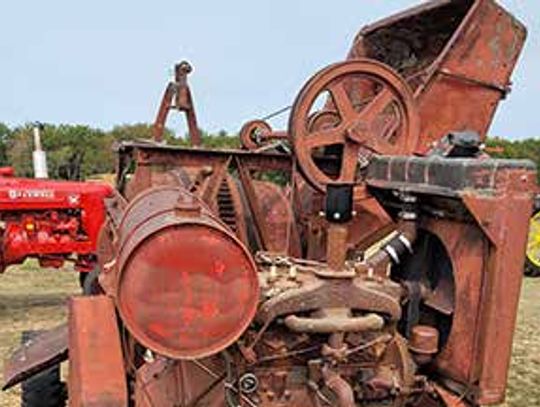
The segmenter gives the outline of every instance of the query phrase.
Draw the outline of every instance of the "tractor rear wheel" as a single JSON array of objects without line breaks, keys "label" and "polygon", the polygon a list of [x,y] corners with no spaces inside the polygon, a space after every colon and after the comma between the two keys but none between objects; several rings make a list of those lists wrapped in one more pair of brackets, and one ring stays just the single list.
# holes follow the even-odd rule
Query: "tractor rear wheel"
[{"label": "tractor rear wheel", "polygon": [[[21,386],[22,391],[21,402],[21,407],[62,407],[66,406],[67,396],[67,388],[65,383],[61,381],[60,368],[59,364],[47,369],[23,382]],[[35,338],[41,331],[24,331],[22,335],[22,341],[25,343]]]},{"label": "tractor rear wheel", "polygon": [[530,221],[529,233],[527,246],[525,266],[525,275],[529,277],[540,277],[540,211],[537,211],[532,217]]}]

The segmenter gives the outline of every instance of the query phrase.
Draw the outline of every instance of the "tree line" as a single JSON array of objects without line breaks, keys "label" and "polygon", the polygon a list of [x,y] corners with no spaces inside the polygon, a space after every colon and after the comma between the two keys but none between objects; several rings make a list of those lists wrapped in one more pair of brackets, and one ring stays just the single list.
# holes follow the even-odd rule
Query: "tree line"
[{"label": "tree line", "polygon": [[[50,177],[55,179],[82,180],[95,175],[111,173],[115,171],[115,158],[114,147],[118,142],[152,138],[152,125],[145,123],[116,126],[107,131],[83,125],[59,125],[45,124],[42,131],[42,145],[46,152]],[[27,124],[11,128],[0,122],[0,166],[12,166],[17,176],[26,177],[33,177],[32,157],[33,145],[33,124]],[[524,158],[532,160],[540,169],[540,139],[509,140],[497,138],[487,140],[488,153],[496,158]],[[202,131],[203,146],[217,148],[237,148],[240,144],[238,137],[221,130],[216,135]],[[165,132],[165,139],[169,145],[187,145],[186,138],[177,137],[168,128]]]},{"label": "tree line", "polygon": [[[47,160],[50,178],[69,180],[82,180],[95,175],[115,172],[115,155],[114,148],[117,143],[124,141],[145,140],[152,139],[152,125],[144,123],[133,124],[116,126],[107,131],[83,125],[60,125],[44,124],[41,133],[42,148],[47,152]],[[33,132],[34,124],[28,124],[12,128],[0,122],[0,167],[10,166],[14,168],[16,176],[33,177],[32,151],[34,150]],[[239,141],[237,137],[229,136],[224,130],[214,135],[202,131],[203,144],[210,147],[234,148],[239,146]],[[168,144],[179,145],[187,145],[186,138],[178,138],[168,128],[163,135]]]},{"label": "tree line", "polygon": [[531,138],[519,140],[510,140],[498,138],[492,138],[487,140],[486,145],[488,153],[493,157],[497,158],[518,159],[528,159],[532,161],[536,164],[539,171],[538,178],[540,183],[540,138],[537,139]]}]

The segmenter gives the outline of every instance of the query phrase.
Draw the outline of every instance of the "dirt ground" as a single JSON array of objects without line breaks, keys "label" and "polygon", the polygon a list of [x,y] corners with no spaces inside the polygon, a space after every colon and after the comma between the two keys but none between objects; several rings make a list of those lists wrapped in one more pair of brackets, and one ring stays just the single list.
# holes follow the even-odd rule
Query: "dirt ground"
[{"label": "dirt ground", "polygon": [[[66,317],[65,303],[68,296],[79,291],[77,275],[69,270],[55,271],[45,271],[37,269],[31,262],[0,276],[0,356],[3,360],[20,341],[20,335],[23,330],[48,328],[61,323]],[[507,407],[521,407],[540,406],[540,342],[538,331],[540,324],[540,279],[527,279],[524,284],[519,317],[519,324],[516,334],[512,367],[510,377]],[[0,407],[19,406],[19,389],[15,388],[6,393],[0,393]],[[0,360],[0,369],[4,361]]]}]

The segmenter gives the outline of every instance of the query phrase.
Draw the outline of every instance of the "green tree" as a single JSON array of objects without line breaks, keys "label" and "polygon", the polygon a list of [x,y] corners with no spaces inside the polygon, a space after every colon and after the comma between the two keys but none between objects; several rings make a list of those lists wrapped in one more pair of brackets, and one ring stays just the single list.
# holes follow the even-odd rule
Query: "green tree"
[{"label": "green tree", "polygon": [[9,127],[4,123],[0,123],[0,166],[7,166],[9,161],[8,162],[8,157],[7,153],[8,149],[8,145],[11,135],[11,131]]},{"label": "green tree", "polygon": [[10,138],[7,144],[7,156],[9,164],[14,168],[16,176],[27,177],[33,177],[32,154],[32,145],[31,141],[32,137],[32,131],[30,125],[25,125],[27,126],[18,127],[13,130]]},{"label": "green tree", "polygon": [[212,134],[201,130],[202,138],[202,145],[207,148],[226,149],[235,149],[240,147],[240,141],[238,135],[229,135],[225,130],[221,130],[216,134]]},{"label": "green tree", "polygon": [[[521,140],[515,140],[513,141],[497,138],[488,139],[487,144],[489,154],[495,158],[520,159],[528,159],[534,162],[540,170],[540,139],[532,139],[532,138]],[[539,183],[540,181],[540,172],[539,173]]]},{"label": "green tree", "polygon": [[[153,139],[152,125],[147,123],[137,123],[135,124],[125,124],[116,126],[106,134],[115,142],[127,141],[148,140]],[[164,139],[169,143],[175,143],[175,138],[174,133],[169,129],[165,129],[164,134]]]},{"label": "green tree", "polygon": [[[82,179],[91,174],[101,171],[108,171],[112,168],[108,163],[100,158],[103,148],[104,133],[100,130],[94,129],[87,126],[74,125],[62,125],[58,126],[45,124],[42,133],[42,145],[47,154],[48,169],[51,178],[78,180]],[[33,176],[32,154],[33,148],[33,124],[27,124],[14,129],[9,139],[7,155],[18,176],[29,177]]]},{"label": "green tree", "polygon": [[[46,124],[42,133],[42,143],[48,157],[49,175],[53,178],[78,180],[94,175],[114,172],[116,156],[114,152],[115,145],[120,142],[152,139],[152,125],[145,123],[117,125],[110,132],[81,125],[56,125]],[[32,155],[33,145],[33,124],[27,124],[10,129],[7,125],[0,123],[0,166],[9,165],[14,166],[17,176],[33,177]],[[488,151],[495,158],[526,158],[532,160],[540,167],[540,139],[530,139],[513,141],[496,138],[487,140]],[[203,148],[228,149],[241,147],[238,135],[231,135],[222,129],[215,135],[201,130]],[[165,141],[171,145],[189,145],[189,140],[185,137],[178,137],[168,128],[165,132]]]}]

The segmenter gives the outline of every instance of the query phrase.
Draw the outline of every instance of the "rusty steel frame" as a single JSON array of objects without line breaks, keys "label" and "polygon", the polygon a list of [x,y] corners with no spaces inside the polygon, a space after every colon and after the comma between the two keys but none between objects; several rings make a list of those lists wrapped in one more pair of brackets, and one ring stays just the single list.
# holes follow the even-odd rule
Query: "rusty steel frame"
[{"label": "rusty steel frame", "polygon": [[[96,407],[100,406],[123,407],[127,406],[129,398],[127,385],[125,377],[123,352],[119,327],[116,321],[116,311],[113,301],[110,297],[102,295],[89,297],[75,297],[70,300],[69,309],[69,377],[68,381],[70,405]],[[99,329],[99,334],[94,330]]]},{"label": "rusty steel frame", "polygon": [[[452,131],[465,129],[475,131],[485,139],[499,102],[507,96],[511,89],[510,76],[517,62],[526,38],[527,30],[521,23],[493,0],[435,0],[367,26],[359,32],[348,55],[348,60],[364,57],[377,59],[394,67],[406,78],[414,92],[417,101],[421,123],[420,138],[415,152],[422,154],[427,153],[440,138]],[[382,54],[377,48],[385,48],[384,37],[395,39],[397,34],[403,47],[409,46],[417,52],[425,52],[409,67],[398,55]],[[407,44],[408,41],[436,39],[438,34],[444,40],[442,49],[432,44]],[[428,26],[434,32],[422,39],[417,39],[416,31]],[[460,23],[456,26],[449,22],[452,18]],[[441,22],[446,17],[447,28]],[[451,32],[436,31],[446,29]],[[451,104],[454,109],[446,109]]]},{"label": "rusty steel frame", "polygon": [[[394,405],[464,407],[495,404],[504,400],[520,287],[528,222],[536,177],[535,167],[529,162],[466,158],[412,157],[429,154],[433,143],[453,130],[475,130],[483,140],[499,99],[507,94],[509,78],[526,35],[523,27],[492,0],[436,0],[365,28],[356,39],[347,62],[328,67],[308,83],[293,106],[288,132],[275,132],[263,122],[248,122],[241,134],[246,150],[215,150],[167,146],[162,143],[166,116],[173,107],[186,113],[193,145],[201,142],[187,78],[189,64],[176,65],[176,80],[167,87],[155,124],[155,142],[129,142],[118,146],[117,194],[106,202],[108,220],[100,240],[101,287],[107,295],[73,299],[70,306],[69,349],[71,405],[127,405],[130,396],[137,406],[204,405],[219,407],[225,405],[356,406],[355,398],[390,401]],[[153,324],[133,318],[118,292],[125,282],[123,272],[147,238],[179,224],[204,226],[207,234],[193,231],[194,242],[219,229],[241,251],[256,274],[252,298],[260,298],[252,321],[229,333],[232,340],[196,355],[172,350],[153,340],[141,339],[141,330]],[[382,77],[400,107],[405,148],[383,149],[381,156],[371,156],[361,178],[357,178],[357,149],[383,143],[384,132],[401,128],[395,122],[378,129],[351,106],[356,92],[366,91],[372,96],[365,106],[368,118],[387,109],[388,92],[353,88],[351,74]],[[419,21],[445,39],[413,66],[376,50],[397,32],[411,31]],[[61,334],[47,336],[48,341],[25,350],[32,360],[22,364],[16,360],[8,364],[9,385],[65,356],[66,349]],[[302,154],[301,143],[314,133],[320,146],[332,145],[337,132],[346,146],[341,156]],[[174,267],[147,267],[145,258],[135,263],[129,282],[143,275],[151,284],[166,272],[174,276]],[[350,199],[349,220],[340,222],[341,212],[326,198],[333,187],[343,188],[340,204]],[[310,106],[321,90],[337,91],[321,112],[310,116]],[[257,141],[290,139],[296,150],[292,155]],[[269,185],[263,176],[275,172],[283,176],[289,186]],[[324,179],[305,162],[312,160],[317,168],[339,175],[335,180]],[[218,267],[202,277],[220,282],[223,271]],[[152,296],[137,295],[140,306],[159,297],[154,289]],[[166,309],[171,315],[185,304],[175,297],[175,305]],[[416,108],[420,117],[421,132],[418,137]],[[483,70],[474,61],[494,66]],[[191,264],[186,256],[174,263]],[[183,241],[169,239],[172,248]],[[164,316],[154,312],[152,323]],[[407,86],[394,71],[407,78]],[[135,216],[129,213],[140,204]],[[93,328],[95,335],[84,335]]]},{"label": "rusty steel frame", "polygon": [[162,142],[164,136],[166,120],[171,110],[177,110],[185,113],[189,131],[188,135],[192,145],[197,146],[201,145],[201,134],[198,125],[193,101],[190,88],[187,83],[187,76],[192,72],[192,68],[190,64],[184,61],[176,65],[174,69],[175,74],[174,81],[168,84],[164,93],[153,127],[153,134],[155,142]]},{"label": "rusty steel frame", "polygon": [[[435,161],[422,163],[422,159],[399,157],[393,160],[386,160],[380,168],[372,167],[372,172],[379,174],[367,181],[371,188],[406,188],[410,191],[417,191],[425,196],[435,194],[450,203],[447,208],[459,201],[469,214],[470,220],[460,220],[458,215],[444,215],[444,210],[422,224],[422,228],[434,234],[441,240],[451,259],[454,272],[456,296],[452,330],[444,349],[436,359],[437,370],[452,382],[449,388],[458,389],[469,400],[479,405],[497,404],[503,401],[508,373],[522,278],[522,267],[527,236],[528,225],[532,194],[536,188],[536,172],[532,163],[525,163],[520,167],[513,162],[501,160],[494,166],[489,161],[452,159],[453,167],[447,171]],[[442,185],[456,185],[455,189],[445,189]]]}]

